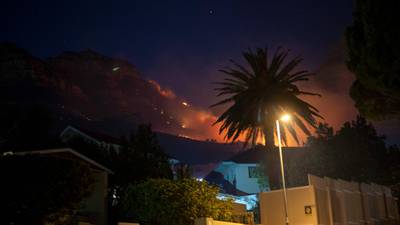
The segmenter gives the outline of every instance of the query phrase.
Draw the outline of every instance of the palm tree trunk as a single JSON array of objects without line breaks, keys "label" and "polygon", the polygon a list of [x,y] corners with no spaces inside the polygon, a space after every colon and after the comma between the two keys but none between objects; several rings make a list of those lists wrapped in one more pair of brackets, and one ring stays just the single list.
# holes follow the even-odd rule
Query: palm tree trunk
[{"label": "palm tree trunk", "polygon": [[266,149],[267,153],[265,159],[263,159],[263,161],[265,163],[266,175],[267,173],[270,189],[279,189],[281,186],[280,176],[279,169],[279,153],[276,148],[274,142],[274,135],[275,121],[271,120],[266,126],[263,131],[264,132],[265,144]]},{"label": "palm tree trunk", "polygon": [[268,151],[269,150],[273,150],[275,148],[274,141],[274,120],[272,123],[270,122],[264,127],[263,131],[264,133],[265,145]]}]

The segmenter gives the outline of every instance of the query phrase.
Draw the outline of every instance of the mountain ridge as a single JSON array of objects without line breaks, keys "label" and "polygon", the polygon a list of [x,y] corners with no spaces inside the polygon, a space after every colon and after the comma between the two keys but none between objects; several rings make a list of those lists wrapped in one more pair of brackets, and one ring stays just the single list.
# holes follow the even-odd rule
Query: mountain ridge
[{"label": "mountain ridge", "polygon": [[[118,137],[126,135],[140,123],[151,123],[157,132],[162,146],[167,149],[169,154],[185,162],[194,164],[216,162],[229,157],[241,149],[239,144],[235,145],[195,140],[190,136],[196,132],[196,120],[190,117],[199,116],[201,121],[211,122],[213,116],[187,104],[183,104],[183,99],[163,91],[155,81],[148,81],[142,78],[138,70],[128,61],[102,55],[92,50],[85,50],[77,52],[64,52],[56,56],[43,59],[33,56],[28,52],[11,43],[0,43],[0,95],[1,105],[13,104],[23,106],[37,104],[44,105],[52,110],[56,114],[58,131],[70,125],[107,133]],[[194,123],[191,127],[190,121]]]}]

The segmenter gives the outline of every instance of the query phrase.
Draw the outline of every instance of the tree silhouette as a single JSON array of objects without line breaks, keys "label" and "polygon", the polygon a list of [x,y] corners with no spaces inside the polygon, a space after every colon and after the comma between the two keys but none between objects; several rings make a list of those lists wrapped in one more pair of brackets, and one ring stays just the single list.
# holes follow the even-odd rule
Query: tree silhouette
[{"label": "tree silhouette", "polygon": [[355,74],[356,79],[351,88],[350,93],[351,97],[355,100],[356,106],[362,115],[370,119],[384,119],[390,117],[399,117],[400,113],[400,44],[399,40],[400,36],[400,14],[398,13],[400,9],[400,1],[392,1],[357,0],[355,6],[352,25],[347,28],[346,33],[347,46],[349,59],[347,63],[348,68]]},{"label": "tree silhouette", "polygon": [[333,129],[326,124],[320,124],[315,135],[308,138],[306,146],[306,155],[291,162],[287,170],[289,186],[307,185],[307,174],[309,173],[320,176],[325,176],[352,181],[365,182],[373,182],[385,185],[395,185],[400,186],[398,178],[399,171],[400,151],[396,146],[386,147],[385,142],[385,137],[378,135],[373,125],[360,115],[354,120],[346,122],[337,132],[333,133]]},{"label": "tree silhouette", "polygon": [[216,82],[218,95],[227,97],[210,107],[231,104],[225,112],[220,115],[215,124],[221,123],[219,131],[221,133],[226,132],[225,138],[234,141],[238,139],[241,134],[245,134],[245,143],[251,142],[253,146],[257,143],[257,139],[261,136],[264,136],[265,144],[269,149],[273,149],[274,145],[274,139],[275,121],[285,113],[290,113],[292,117],[293,123],[287,123],[282,126],[282,139],[285,144],[287,141],[287,132],[291,134],[295,141],[299,142],[295,128],[296,127],[300,128],[305,134],[310,135],[307,124],[315,127],[317,123],[316,118],[322,118],[317,109],[305,101],[299,98],[302,95],[320,96],[318,94],[300,90],[296,83],[302,81],[307,81],[312,74],[304,70],[295,70],[298,65],[302,62],[302,58],[296,57],[286,62],[289,51],[278,48],[273,55],[271,60],[268,60],[268,50],[259,48],[254,52],[250,49],[242,54],[250,68],[247,68],[231,60],[235,68],[229,67],[220,71],[229,76],[220,82]]}]

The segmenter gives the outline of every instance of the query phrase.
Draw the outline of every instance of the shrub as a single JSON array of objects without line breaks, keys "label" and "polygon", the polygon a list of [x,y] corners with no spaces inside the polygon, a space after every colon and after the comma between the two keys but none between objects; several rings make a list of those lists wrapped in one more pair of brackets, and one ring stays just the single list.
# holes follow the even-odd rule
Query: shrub
[{"label": "shrub", "polygon": [[123,198],[121,203],[125,212],[127,217],[131,218],[144,225],[188,225],[192,224],[196,218],[203,217],[210,217],[222,220],[230,219],[232,208],[232,200],[221,201],[216,198],[219,189],[209,185],[205,182],[192,179],[184,179],[175,181],[166,179],[152,179],[134,186],[129,186]]}]

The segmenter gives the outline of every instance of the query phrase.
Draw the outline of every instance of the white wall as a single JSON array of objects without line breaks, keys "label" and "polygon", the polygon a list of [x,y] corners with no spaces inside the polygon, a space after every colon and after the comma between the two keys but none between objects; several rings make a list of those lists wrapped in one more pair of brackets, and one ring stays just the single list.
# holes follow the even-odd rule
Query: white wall
[{"label": "white wall", "polygon": [[235,169],[237,165],[236,163],[230,162],[221,162],[214,170],[218,172],[219,172],[224,175],[224,179],[225,179],[231,183],[233,183],[233,181],[235,177],[236,170]]},{"label": "white wall", "polygon": [[260,190],[258,182],[258,178],[250,178],[249,176],[249,172],[248,167],[255,167],[258,165],[256,164],[237,164],[236,171],[236,188],[247,193],[252,194],[261,192],[263,190]]},{"label": "white wall", "polygon": [[214,170],[223,174],[225,179],[231,183],[233,184],[234,179],[236,179],[236,187],[237,189],[250,194],[258,193],[265,190],[260,190],[258,182],[258,178],[250,178],[249,175],[248,167],[255,167],[259,164],[252,163],[244,164],[242,164],[231,162],[223,162]]}]

